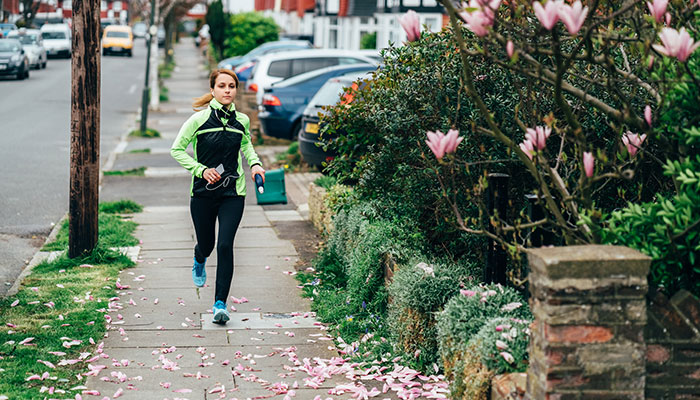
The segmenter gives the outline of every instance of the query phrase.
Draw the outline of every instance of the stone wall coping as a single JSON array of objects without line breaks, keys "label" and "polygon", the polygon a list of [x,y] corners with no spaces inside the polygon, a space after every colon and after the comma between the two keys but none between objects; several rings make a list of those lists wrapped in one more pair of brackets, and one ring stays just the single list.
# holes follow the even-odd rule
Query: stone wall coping
[{"label": "stone wall coping", "polygon": [[578,246],[544,247],[527,250],[529,263],[531,270],[545,275],[550,279],[576,278],[597,279],[618,276],[647,277],[651,261],[650,257],[636,250],[621,246],[601,245],[576,245]]}]

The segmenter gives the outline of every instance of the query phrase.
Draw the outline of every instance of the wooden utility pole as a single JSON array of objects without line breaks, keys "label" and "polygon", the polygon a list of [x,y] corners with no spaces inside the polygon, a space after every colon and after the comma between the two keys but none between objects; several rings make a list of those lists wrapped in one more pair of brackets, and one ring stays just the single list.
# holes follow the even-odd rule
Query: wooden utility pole
[{"label": "wooden utility pole", "polygon": [[99,173],[100,113],[100,0],[72,0],[72,81],[71,104],[71,139],[69,225],[69,257],[73,258],[91,252],[97,243],[98,235],[98,195]]}]

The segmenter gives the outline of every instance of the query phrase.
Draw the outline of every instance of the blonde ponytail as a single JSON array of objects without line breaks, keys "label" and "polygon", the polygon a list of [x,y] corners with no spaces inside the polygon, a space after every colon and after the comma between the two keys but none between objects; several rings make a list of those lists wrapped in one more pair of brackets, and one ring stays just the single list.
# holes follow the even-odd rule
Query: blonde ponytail
[{"label": "blonde ponytail", "polygon": [[211,93],[206,93],[204,95],[194,99],[192,106],[194,111],[199,111],[203,109],[207,108],[210,102],[214,97]]}]

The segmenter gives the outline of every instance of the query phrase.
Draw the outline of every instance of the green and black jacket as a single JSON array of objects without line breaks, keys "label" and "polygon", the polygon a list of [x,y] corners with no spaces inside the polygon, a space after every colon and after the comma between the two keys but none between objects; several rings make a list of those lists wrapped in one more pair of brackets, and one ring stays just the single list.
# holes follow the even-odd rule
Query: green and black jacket
[{"label": "green and black jacket", "polygon": [[[213,98],[208,108],[195,113],[182,126],[171,148],[171,155],[176,160],[193,175],[191,187],[191,197],[229,197],[246,195],[246,185],[241,156],[242,151],[251,167],[255,165],[262,165],[252,145],[249,127],[250,123],[248,116],[235,111],[235,107],[232,103],[228,110],[224,110],[222,104]],[[206,180],[201,177],[206,168],[216,168],[219,164],[223,164],[224,172],[220,181],[208,187],[216,190],[208,190]],[[194,159],[185,151],[191,142],[193,147]],[[222,185],[229,176],[228,186]]]}]

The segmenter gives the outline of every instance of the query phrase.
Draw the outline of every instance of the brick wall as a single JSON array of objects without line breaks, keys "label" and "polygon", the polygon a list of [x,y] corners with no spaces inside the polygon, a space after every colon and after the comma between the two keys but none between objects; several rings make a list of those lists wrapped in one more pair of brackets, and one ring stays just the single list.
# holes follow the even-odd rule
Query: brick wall
[{"label": "brick wall", "polygon": [[534,400],[578,400],[593,399],[602,400],[643,399],[645,387],[645,355],[644,330],[647,318],[646,302],[647,280],[650,258],[632,249],[616,246],[572,246],[566,247],[533,249],[529,252],[531,305],[535,320],[533,324],[529,351],[530,365],[528,370],[527,397]]},{"label": "brick wall", "polygon": [[659,400],[664,399],[700,399],[700,301],[690,293],[686,291],[680,291],[670,299],[660,293],[655,294],[649,302],[648,313],[648,322],[645,334],[647,343],[646,356],[646,369],[647,373],[646,390],[647,399]]}]

